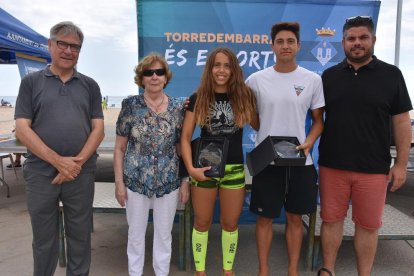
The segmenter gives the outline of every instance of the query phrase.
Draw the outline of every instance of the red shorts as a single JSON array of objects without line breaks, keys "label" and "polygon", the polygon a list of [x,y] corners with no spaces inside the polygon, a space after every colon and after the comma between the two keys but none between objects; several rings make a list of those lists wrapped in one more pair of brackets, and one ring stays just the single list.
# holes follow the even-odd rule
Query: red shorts
[{"label": "red shorts", "polygon": [[382,223],[382,215],[385,203],[388,182],[386,174],[371,174],[335,169],[319,166],[319,173],[321,208],[320,216],[324,222],[334,222],[343,220],[346,216],[351,199],[352,209],[352,219],[355,224],[367,229],[377,229],[381,227]]}]

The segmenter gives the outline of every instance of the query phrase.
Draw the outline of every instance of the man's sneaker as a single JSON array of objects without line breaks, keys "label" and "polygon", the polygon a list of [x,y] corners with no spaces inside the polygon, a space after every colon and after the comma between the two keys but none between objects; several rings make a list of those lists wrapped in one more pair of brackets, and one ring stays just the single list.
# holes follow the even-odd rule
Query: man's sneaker
[{"label": "man's sneaker", "polygon": [[[21,168],[22,166],[20,162],[16,162],[15,160],[14,165],[14,167],[17,168]],[[5,167],[8,169],[13,169],[12,164],[10,164]]]}]

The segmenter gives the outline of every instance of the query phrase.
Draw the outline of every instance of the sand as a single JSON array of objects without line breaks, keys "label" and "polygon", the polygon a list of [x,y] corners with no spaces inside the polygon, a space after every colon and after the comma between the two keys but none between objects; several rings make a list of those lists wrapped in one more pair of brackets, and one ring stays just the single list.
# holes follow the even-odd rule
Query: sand
[{"label": "sand", "polygon": [[[11,107],[0,107],[0,135],[6,135],[11,134],[11,132],[14,128],[15,123],[14,118],[14,107],[10,108]],[[120,108],[109,108],[105,110],[104,111],[104,121],[105,125],[110,126],[114,126],[118,117],[120,110]]]}]

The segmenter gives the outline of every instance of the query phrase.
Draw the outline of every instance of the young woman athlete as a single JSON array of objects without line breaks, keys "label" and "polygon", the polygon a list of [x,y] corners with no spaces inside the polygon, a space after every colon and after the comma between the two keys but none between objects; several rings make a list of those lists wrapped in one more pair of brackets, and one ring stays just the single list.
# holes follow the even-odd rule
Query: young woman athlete
[{"label": "young woman athlete", "polygon": [[[259,122],[256,113],[256,104],[254,96],[250,89],[245,85],[242,70],[234,53],[229,48],[217,48],[208,57],[199,87],[196,93],[192,95],[185,116],[181,138],[182,154],[185,165],[192,180],[191,190],[193,207],[195,216],[192,237],[193,252],[197,276],[205,275],[205,265],[208,237],[208,231],[212,222],[214,206],[218,193],[220,201],[220,222],[222,229],[223,275],[228,276],[235,275],[233,271],[233,263],[236,253],[238,237],[238,222],[242,209],[245,191],[245,184],[244,161],[242,147],[242,140],[243,128],[245,124],[250,124],[258,130]],[[210,167],[197,168],[193,166],[191,143],[192,135],[197,124],[201,127],[201,137],[225,137],[229,140],[229,144],[224,177],[220,178],[209,178],[204,174]]]}]

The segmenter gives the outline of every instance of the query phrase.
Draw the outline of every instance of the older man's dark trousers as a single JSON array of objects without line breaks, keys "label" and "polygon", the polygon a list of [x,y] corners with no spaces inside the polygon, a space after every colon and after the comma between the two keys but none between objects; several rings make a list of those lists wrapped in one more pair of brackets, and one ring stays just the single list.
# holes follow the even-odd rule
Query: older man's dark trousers
[{"label": "older man's dark trousers", "polygon": [[91,239],[92,217],[92,208],[94,192],[94,173],[81,173],[74,181],[66,182],[60,185],[55,185],[51,184],[54,177],[40,175],[35,173],[24,170],[24,176],[26,183],[26,189],[27,203],[32,225],[33,237],[34,276],[53,276],[57,266],[59,249],[59,228],[58,224],[59,200],[62,201],[64,210],[65,231],[67,247],[67,276],[82,275],[88,275],[91,261]]}]

